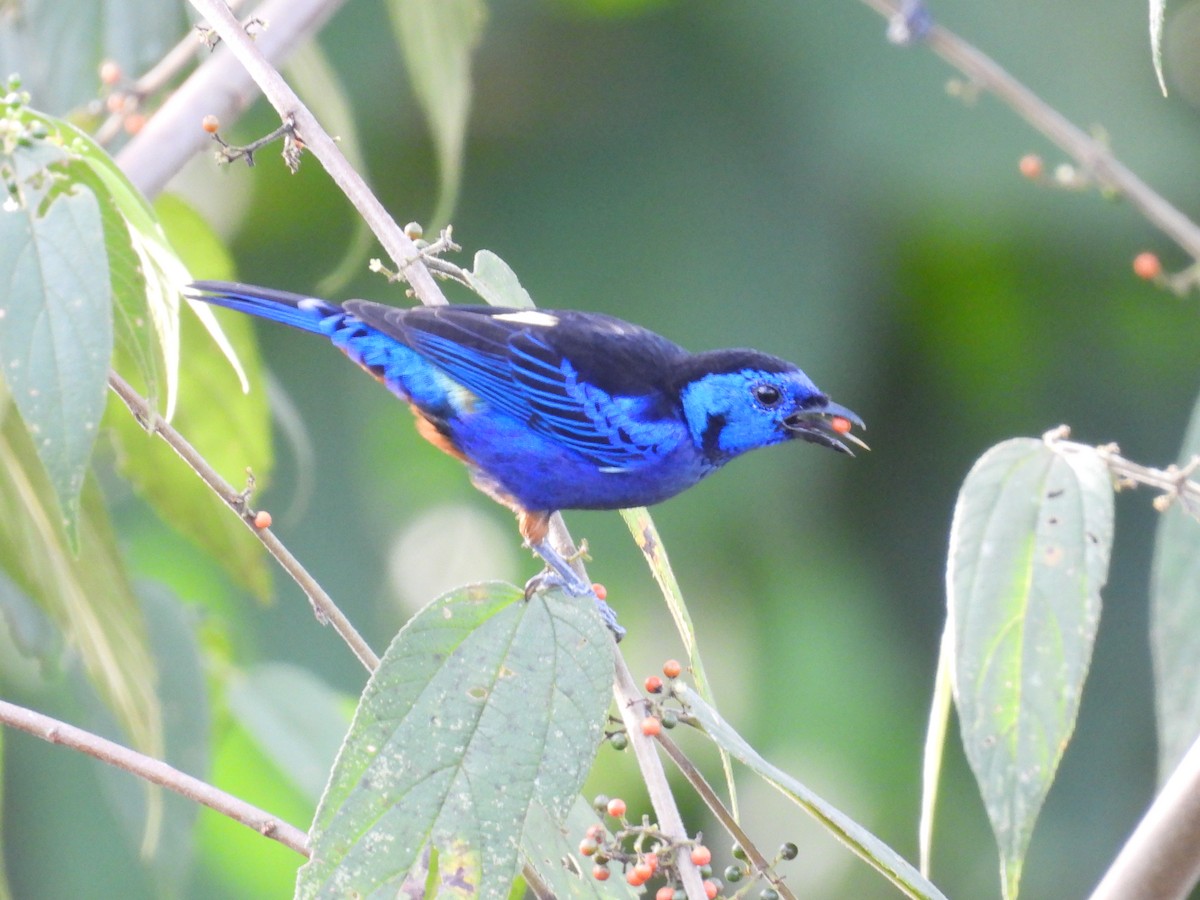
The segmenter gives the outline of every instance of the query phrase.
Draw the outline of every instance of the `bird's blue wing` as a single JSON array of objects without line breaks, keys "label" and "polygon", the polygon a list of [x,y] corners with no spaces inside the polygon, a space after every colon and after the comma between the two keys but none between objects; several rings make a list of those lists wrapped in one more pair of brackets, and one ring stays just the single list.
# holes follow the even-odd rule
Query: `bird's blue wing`
[{"label": "bird's blue wing", "polygon": [[543,311],[461,306],[402,310],[361,301],[349,301],[345,307],[375,329],[393,335],[419,352],[441,371],[498,410],[607,469],[620,470],[635,467],[662,450],[664,443],[671,443],[676,433],[669,423],[647,418],[642,414],[654,405],[646,397],[616,397],[582,378],[574,364],[555,348],[549,332],[558,326],[558,316]]}]

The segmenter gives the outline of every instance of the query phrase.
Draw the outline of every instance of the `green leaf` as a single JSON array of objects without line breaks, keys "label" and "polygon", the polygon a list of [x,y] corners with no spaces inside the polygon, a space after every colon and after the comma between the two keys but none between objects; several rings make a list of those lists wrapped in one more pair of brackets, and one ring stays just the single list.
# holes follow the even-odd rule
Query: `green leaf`
[{"label": "green leaf", "polygon": [[439,162],[441,192],[437,209],[430,220],[436,225],[446,222],[454,209],[461,180],[463,149],[471,96],[471,57],[481,38],[486,11],[482,0],[390,0],[389,9],[395,32],[417,97],[429,122]]},{"label": "green leaf", "polygon": [[1106,466],[1093,449],[1060,441],[1013,439],[991,448],[973,467],[959,493],[951,533],[947,578],[949,625],[954,635],[954,690],[967,756],[978,782],[999,848],[1005,896],[1016,898],[1025,854],[1036,819],[1072,732],[1089,663],[1100,612],[1100,590],[1106,581],[1113,528],[1113,490]]},{"label": "green leaf", "polygon": [[[0,160],[0,169],[9,185],[9,195],[0,214],[0,369],[55,491],[60,512],[55,518],[62,524],[71,547],[76,546],[79,497],[104,408],[107,377],[113,348],[111,295],[100,205],[91,191],[76,186],[86,167],[39,140],[28,144],[11,140]],[[12,116],[4,121],[11,128],[25,127]]]},{"label": "green leaf", "polygon": [[161,398],[165,416],[170,419],[174,410],[179,362],[179,286],[192,280],[162,231],[153,209],[102,147],[75,126],[31,110],[22,111],[22,120],[39,125],[47,132],[46,141],[67,148],[73,158],[85,164],[86,168],[78,173],[78,182],[88,187],[101,203],[106,247],[116,314],[117,369],[157,407]]},{"label": "green leaf", "polygon": [[504,897],[520,866],[519,842],[536,803],[558,822],[567,816],[594,758],[610,697],[613,643],[592,606],[554,592],[538,594],[526,603],[520,590],[507,585],[487,584],[460,589],[430,604],[399,632],[365,690],[312,827],[313,859],[300,870],[297,894],[302,897],[391,896],[429,881],[446,891],[452,882],[469,887],[473,897]]},{"label": "green leaf", "polygon": [[1164,73],[1162,59],[1162,45],[1166,0],[1149,0],[1149,13],[1150,35],[1153,65],[1160,88],[1164,96],[1168,94]]},{"label": "green leaf", "polygon": [[306,670],[286,664],[263,664],[230,677],[227,696],[230,712],[259,747],[314,805],[320,799],[340,744],[340,739],[350,724],[353,699],[337,692]]},{"label": "green leaf", "polygon": [[[1150,583],[1150,634],[1154,669],[1159,757],[1158,774],[1160,784],[1166,781],[1200,732],[1200,522],[1180,503],[1175,503],[1162,513],[1157,528]],[[1186,465],[1200,450],[1200,403],[1198,399],[1179,454],[1180,466]]]},{"label": "green leaf", "polygon": [[690,693],[683,698],[689,714],[715,743],[756,773],[809,814],[833,836],[879,872],[895,887],[910,898],[944,898],[943,894],[898,853],[848,816],[816,794],[799,781],[767,761],[714,709],[698,696]]},{"label": "green leaf", "polygon": [[[163,440],[146,432],[115,398],[108,420],[118,451],[118,465],[139,493],[165,521],[212,556],[235,582],[264,600],[271,592],[271,570],[259,541],[189,467],[185,466]],[[244,482],[247,466],[252,468],[260,488],[268,481],[273,461],[268,401],[262,388],[243,394],[239,373],[227,365],[228,353],[211,340],[211,332],[194,316],[184,315],[180,323],[184,362],[179,374],[179,401],[173,424],[221,475],[236,486]],[[227,258],[208,226],[181,201],[165,197],[158,202],[164,224],[174,242],[187,249],[190,264],[217,277],[231,269]],[[229,316],[222,336],[257,385],[264,382],[252,324],[245,316]]]},{"label": "green leaf", "polygon": [[481,250],[474,256],[474,269],[464,273],[471,288],[490,305],[523,308],[534,308],[533,300],[520,283],[516,274],[500,257],[490,251]]},{"label": "green leaf", "polygon": [[157,676],[140,607],[129,585],[100,490],[90,481],[85,484],[79,518],[79,553],[74,555],[55,511],[55,497],[26,433],[7,403],[0,397],[0,566],[24,593],[35,600],[78,651],[90,680],[133,744],[146,754],[161,757],[163,742],[162,712],[156,690]]}]

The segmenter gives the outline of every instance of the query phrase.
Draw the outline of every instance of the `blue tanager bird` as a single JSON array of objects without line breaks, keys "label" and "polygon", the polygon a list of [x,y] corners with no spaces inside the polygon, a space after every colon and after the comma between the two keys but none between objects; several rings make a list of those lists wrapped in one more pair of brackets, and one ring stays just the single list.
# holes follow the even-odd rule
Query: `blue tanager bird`
[{"label": "blue tanager bird", "polygon": [[[685,490],[744,452],[797,438],[850,454],[849,443],[866,446],[850,429],[864,424],[854,412],[830,400],[796,365],[754,350],[728,349],[692,354],[660,335],[613,317],[590,312],[459,305],[399,308],[359,299],[341,303],[245,284],[201,280],[188,289],[192,297],[325,336],[345,354],[412,407],[420,434],[440,449],[467,463],[475,486],[516,513],[522,538],[557,573],[557,582],[572,594],[589,595],[592,589],[547,542],[550,515],[562,509],[615,509],[655,504]],[[623,633],[610,609],[597,599],[598,608],[618,639]]]}]

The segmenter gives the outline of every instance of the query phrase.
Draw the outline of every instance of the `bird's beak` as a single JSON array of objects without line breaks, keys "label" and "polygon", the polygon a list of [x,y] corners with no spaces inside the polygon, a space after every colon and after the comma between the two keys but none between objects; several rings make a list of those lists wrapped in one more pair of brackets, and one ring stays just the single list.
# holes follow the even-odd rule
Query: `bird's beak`
[{"label": "bird's beak", "polygon": [[865,430],[865,426],[859,415],[839,404],[829,401],[818,407],[805,409],[788,416],[783,423],[797,437],[853,456],[854,452],[846,443],[852,444],[864,450],[869,450],[868,445],[850,430],[854,427]]}]

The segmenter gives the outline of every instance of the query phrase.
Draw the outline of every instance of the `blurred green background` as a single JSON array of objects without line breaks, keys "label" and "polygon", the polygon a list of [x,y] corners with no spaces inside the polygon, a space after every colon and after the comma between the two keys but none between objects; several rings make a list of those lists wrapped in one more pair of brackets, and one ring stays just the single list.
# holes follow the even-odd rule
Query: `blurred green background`
[{"label": "blurred green background", "polygon": [[[1123,202],[1031,184],[1016,171],[1023,153],[1041,153],[1051,171],[1061,156],[993,98],[964,102],[946,91],[954,74],[924,49],[889,46],[881,19],[860,2],[496,0],[475,63],[475,90],[455,236],[469,254],[486,247],[506,259],[540,306],[595,310],[632,319],[696,349],[744,344],[797,361],[833,397],[864,416],[872,451],[853,460],[800,445],[759,452],[654,512],[694,615],[722,711],[768,756],[915,860],[921,748],[943,615],[945,546],[956,491],[972,462],[994,442],[1068,423],[1082,442],[1117,442],[1130,459],[1159,466],[1173,460],[1198,389],[1196,299],[1179,299],[1135,279],[1129,263],[1139,250],[1156,249],[1170,269],[1188,262]],[[536,571],[507,513],[471,489],[460,466],[417,439],[407,411],[335,352],[300,334],[267,325],[258,331],[280,395],[271,401],[311,455],[281,440],[271,486],[261,498],[282,538],[380,650],[417,605],[469,578],[524,579]],[[1200,206],[1195,68],[1198,3],[1176,3],[1167,24],[1168,100],[1157,93],[1142,2],[1002,2],[934,3],[935,17],[981,47],[1079,126],[1102,128],[1116,155],[1185,211]],[[1155,753],[1146,599],[1155,515],[1145,492],[1119,496],[1116,544],[1095,659],[1077,730],[1036,831],[1023,886],[1026,897],[1083,895],[1094,885],[1153,793]],[[354,215],[312,158],[290,177],[272,151],[252,169],[197,160],[176,186],[228,237],[241,280],[308,292],[344,259]],[[7,834],[9,876],[19,896],[154,896],[165,887],[130,883],[128,853],[104,827],[91,764],[15,736],[6,744],[8,821],[35,820],[52,797],[76,820],[71,835]],[[352,0],[320,36],[350,97],[371,183],[399,221],[425,220],[436,204],[437,174],[430,142],[379,2]],[[281,574],[275,604],[261,608],[131,505],[122,519],[131,557],[142,571],[190,578],[184,597],[223,595],[228,613],[205,626],[225,638],[237,663],[292,662],[348,696],[360,692],[364,672]],[[568,515],[630,636],[621,647],[640,676],[681,651],[650,578],[616,513]],[[791,839],[802,851],[784,870],[800,897],[894,897],[883,881],[769,790],[748,777],[740,787],[747,828],[768,849]],[[934,852],[934,880],[952,898],[998,896],[995,852],[984,811],[953,735]],[[204,815],[188,896],[286,896],[296,858]],[[218,780],[305,827],[312,811],[293,786],[263,782],[262,749],[226,726],[214,752]],[[633,760],[604,748],[590,790],[624,795],[640,815]],[[404,303],[403,293],[366,274],[337,293]],[[274,116],[260,104],[233,131],[243,139],[270,130]],[[47,861],[50,850],[79,864],[60,871]],[[716,834],[689,799],[690,823]]]}]

